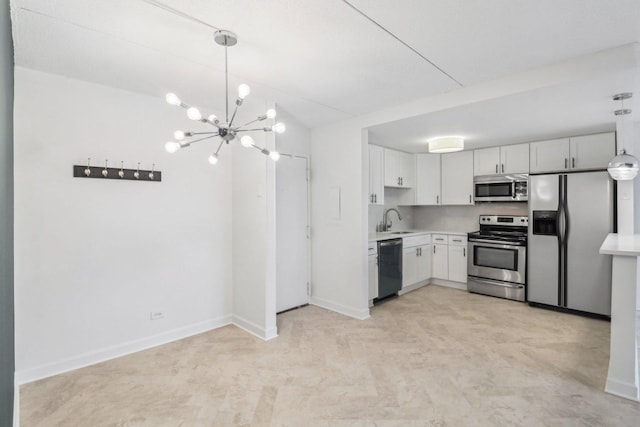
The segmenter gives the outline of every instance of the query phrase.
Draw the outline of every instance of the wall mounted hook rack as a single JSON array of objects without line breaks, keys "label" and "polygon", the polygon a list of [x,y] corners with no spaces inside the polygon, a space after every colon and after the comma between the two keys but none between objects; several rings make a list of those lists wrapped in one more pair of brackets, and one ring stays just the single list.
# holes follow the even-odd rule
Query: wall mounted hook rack
[{"label": "wall mounted hook rack", "polygon": [[108,160],[105,160],[105,166],[91,166],[91,159],[88,160],[86,165],[73,165],[73,177],[80,178],[112,179],[117,180],[147,181],[162,182],[162,172],[155,169],[155,162],[151,170],[146,170],[140,169],[140,162],[136,169],[128,169],[124,168],[124,162],[121,161],[121,167],[108,167]]}]

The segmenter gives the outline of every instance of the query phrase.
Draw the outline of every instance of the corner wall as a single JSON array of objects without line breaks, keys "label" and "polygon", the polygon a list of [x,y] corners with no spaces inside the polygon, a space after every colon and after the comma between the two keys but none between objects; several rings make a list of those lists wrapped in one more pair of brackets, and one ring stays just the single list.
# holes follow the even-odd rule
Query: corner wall
[{"label": "corner wall", "polygon": [[368,162],[366,133],[362,133],[362,127],[352,122],[343,122],[311,130],[311,247],[312,255],[311,278],[311,303],[355,318],[363,319],[369,316],[368,301],[366,245],[367,241],[367,220],[366,181]]},{"label": "corner wall", "polygon": [[[183,110],[169,106],[161,99],[18,67],[16,71],[15,126],[15,255],[16,379],[21,383],[67,371],[231,323],[231,162],[231,149],[225,152],[216,168],[207,163],[213,144],[204,142],[170,156],[162,147],[176,129],[198,128],[186,118]],[[119,166],[122,159],[126,168],[150,168],[152,163],[163,173],[161,183],[72,178],[72,164],[85,164],[89,156],[93,164]],[[163,311],[164,319],[150,321],[150,311]]]},{"label": "corner wall", "polygon": [[14,382],[15,361],[14,354],[14,268],[13,203],[14,198],[13,167],[13,131],[14,67],[13,46],[9,6],[9,1],[3,1],[0,7],[0,425],[8,426],[13,424],[14,410]]}]

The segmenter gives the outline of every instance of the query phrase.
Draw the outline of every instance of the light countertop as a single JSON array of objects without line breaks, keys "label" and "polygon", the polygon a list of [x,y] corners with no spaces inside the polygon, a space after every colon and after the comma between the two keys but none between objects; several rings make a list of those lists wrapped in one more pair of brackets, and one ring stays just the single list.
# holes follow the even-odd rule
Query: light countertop
[{"label": "light countertop", "polygon": [[640,256],[640,234],[624,234],[610,233],[606,238],[600,248],[600,253],[603,254],[629,256]]},{"label": "light countertop", "polygon": [[464,236],[468,234],[467,232],[451,231],[429,230],[403,230],[411,233],[394,234],[394,231],[388,232],[381,232],[371,233],[367,236],[369,241],[377,241],[409,237],[425,234],[442,234]]}]

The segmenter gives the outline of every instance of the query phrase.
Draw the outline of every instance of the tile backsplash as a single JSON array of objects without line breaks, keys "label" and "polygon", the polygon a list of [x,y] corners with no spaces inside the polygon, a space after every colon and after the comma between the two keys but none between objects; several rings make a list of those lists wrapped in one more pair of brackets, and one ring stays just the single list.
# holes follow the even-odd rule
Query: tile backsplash
[{"label": "tile backsplash", "polygon": [[403,190],[385,188],[385,206],[369,205],[368,228],[369,233],[375,232],[377,224],[381,223],[384,211],[389,208],[397,208],[403,217],[399,222],[395,213],[390,213],[389,218],[392,222],[392,230],[422,229],[444,231],[471,232],[479,229],[478,219],[480,215],[528,215],[528,203],[481,203],[469,206],[397,206]]}]

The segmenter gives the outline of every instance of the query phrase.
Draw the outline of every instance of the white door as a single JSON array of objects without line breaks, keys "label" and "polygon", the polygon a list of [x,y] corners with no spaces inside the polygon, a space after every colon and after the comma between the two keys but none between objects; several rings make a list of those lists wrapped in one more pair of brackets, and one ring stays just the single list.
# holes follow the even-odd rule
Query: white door
[{"label": "white door", "polygon": [[569,169],[569,139],[566,138],[562,139],[534,142],[530,144],[530,173],[538,173],[560,171],[564,171]]},{"label": "white door", "polygon": [[417,280],[418,282],[426,280],[431,277],[431,263],[432,255],[431,253],[432,249],[430,244],[426,245],[419,246],[419,250],[417,262]]},{"label": "white door", "polygon": [[460,152],[441,154],[441,196],[443,205],[469,205],[473,204],[472,196],[473,190],[473,167],[474,163],[473,156],[473,151],[462,151]]},{"label": "white door", "polygon": [[580,169],[584,170],[593,169],[603,169],[607,168],[609,162],[616,153],[616,148],[615,133],[605,133],[592,135],[588,135],[570,138],[571,169]]},{"label": "white door", "polygon": [[499,165],[500,159],[500,147],[491,147],[493,148],[478,149],[474,150],[474,176],[492,175],[500,173]]},{"label": "white door", "polygon": [[448,245],[435,244],[433,245],[432,262],[432,277],[440,279],[448,279]]},{"label": "white door", "polygon": [[466,247],[462,246],[449,246],[448,249],[449,276],[449,280],[459,282],[467,282],[467,268]]},{"label": "white door", "polygon": [[412,285],[418,281],[417,276],[417,267],[418,257],[417,259],[418,247],[412,247],[403,249],[402,266],[402,288]]},{"label": "white door", "polygon": [[309,275],[308,206],[308,159],[301,157],[287,157],[283,156],[276,166],[276,285],[277,290],[276,299],[276,311],[280,312],[309,303],[308,289]]},{"label": "white door", "polygon": [[500,163],[500,172],[505,174],[518,173],[529,173],[529,161],[530,149],[529,144],[519,144],[517,145],[513,145],[500,147],[500,152],[501,156]]}]

